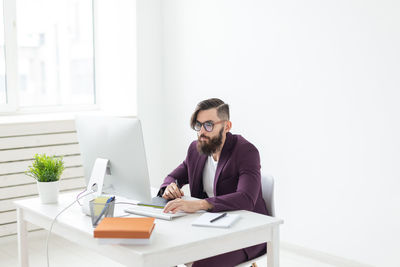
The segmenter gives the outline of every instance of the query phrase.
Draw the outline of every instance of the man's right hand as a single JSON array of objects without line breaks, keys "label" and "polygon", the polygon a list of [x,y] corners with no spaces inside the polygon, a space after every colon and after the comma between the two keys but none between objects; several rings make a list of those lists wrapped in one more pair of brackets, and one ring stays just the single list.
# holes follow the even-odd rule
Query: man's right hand
[{"label": "man's right hand", "polygon": [[172,199],[181,198],[184,194],[184,192],[180,189],[178,187],[176,184],[177,183],[170,183],[166,188],[162,196],[163,198],[168,200]]}]

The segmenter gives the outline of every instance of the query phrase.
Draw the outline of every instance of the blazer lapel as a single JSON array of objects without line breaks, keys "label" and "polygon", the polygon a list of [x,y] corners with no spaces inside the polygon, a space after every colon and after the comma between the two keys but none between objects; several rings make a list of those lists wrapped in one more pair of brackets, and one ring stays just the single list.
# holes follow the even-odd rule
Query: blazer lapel
[{"label": "blazer lapel", "polygon": [[217,194],[216,190],[218,181],[221,173],[224,167],[231,155],[231,151],[234,145],[232,133],[228,132],[226,138],[218,163],[214,180],[214,195],[217,196]]},{"label": "blazer lapel", "polygon": [[199,155],[199,157],[196,163],[194,170],[193,184],[191,188],[192,196],[194,196],[200,198],[203,196],[203,191],[204,191],[203,187],[203,183],[202,179],[203,175],[202,176],[203,171],[207,158],[207,156],[205,155]]}]

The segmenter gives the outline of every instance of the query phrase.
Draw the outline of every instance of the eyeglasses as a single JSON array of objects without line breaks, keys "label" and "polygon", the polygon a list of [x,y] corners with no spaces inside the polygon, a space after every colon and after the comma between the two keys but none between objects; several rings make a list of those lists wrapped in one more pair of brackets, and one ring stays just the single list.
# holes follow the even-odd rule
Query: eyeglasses
[{"label": "eyeglasses", "polygon": [[203,126],[206,131],[208,132],[212,132],[214,127],[214,125],[227,121],[225,120],[220,120],[222,121],[215,122],[211,121],[207,121],[203,123],[196,121],[195,125],[194,126],[194,130],[196,131],[200,131],[202,126]]}]

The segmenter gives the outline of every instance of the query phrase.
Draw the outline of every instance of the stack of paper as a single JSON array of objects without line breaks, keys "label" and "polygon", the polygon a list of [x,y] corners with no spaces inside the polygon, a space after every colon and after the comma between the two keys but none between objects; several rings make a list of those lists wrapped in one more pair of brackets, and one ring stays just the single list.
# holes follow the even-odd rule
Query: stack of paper
[{"label": "stack of paper", "polygon": [[106,217],[97,226],[94,231],[94,237],[97,238],[100,244],[147,244],[151,243],[151,239],[153,230],[155,225],[154,222],[155,218],[128,218],[110,217]]}]

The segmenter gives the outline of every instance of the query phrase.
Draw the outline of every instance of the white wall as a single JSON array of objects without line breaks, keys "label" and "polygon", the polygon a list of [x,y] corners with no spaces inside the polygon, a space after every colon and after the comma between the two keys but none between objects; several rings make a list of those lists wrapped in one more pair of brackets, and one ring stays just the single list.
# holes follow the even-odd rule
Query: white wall
[{"label": "white wall", "polygon": [[138,116],[141,120],[148,162],[149,172],[152,186],[159,186],[162,178],[167,171],[164,161],[165,156],[164,147],[164,125],[163,104],[164,94],[162,88],[162,26],[161,0],[137,0],[137,48],[138,69],[137,78],[137,94]]},{"label": "white wall", "polygon": [[103,111],[110,113],[128,115],[137,114],[137,108],[135,100],[136,96],[136,82],[137,78],[136,61],[137,50],[136,41],[136,6],[134,1],[128,0],[109,1],[99,0],[94,0],[94,14],[95,24],[94,28],[95,46],[95,68],[96,96],[97,102]]},{"label": "white wall", "polygon": [[[387,0],[375,1],[307,1],[170,0],[157,3],[151,22],[156,22],[155,32],[149,33],[152,37],[138,40],[142,46],[151,45],[149,49],[141,47],[151,62],[139,58],[139,73],[142,64],[146,66],[146,74],[139,75],[139,112],[144,120],[147,141],[148,155],[153,184],[184,159],[188,143],[196,137],[189,127],[189,117],[196,103],[205,98],[220,97],[230,104],[234,133],[242,134],[259,148],[262,158],[262,169],[276,177],[276,202],[278,215],[285,220],[280,237],[284,241],[363,263],[379,266],[399,266],[400,210],[400,178],[400,128],[399,124],[400,70],[400,2]],[[165,119],[164,129],[157,126],[159,117]],[[155,81],[150,77],[154,67]],[[148,23],[150,18],[141,18]]]}]

